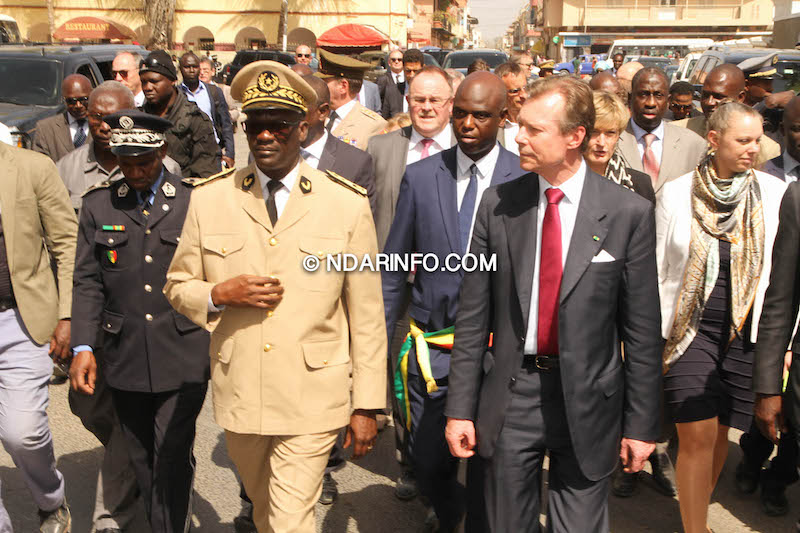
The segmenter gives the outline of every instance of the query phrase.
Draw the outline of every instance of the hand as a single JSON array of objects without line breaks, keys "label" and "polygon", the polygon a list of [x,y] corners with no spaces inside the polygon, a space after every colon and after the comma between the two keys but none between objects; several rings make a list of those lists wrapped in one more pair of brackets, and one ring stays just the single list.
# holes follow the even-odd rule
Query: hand
[{"label": "hand", "polygon": [[375,413],[367,410],[356,409],[351,416],[344,443],[344,448],[348,448],[352,442],[353,450],[352,459],[358,459],[366,455],[374,446],[377,434],[377,426],[375,417]]},{"label": "hand", "polygon": [[620,459],[626,473],[635,473],[642,470],[646,461],[655,449],[655,441],[642,441],[634,439],[622,438],[621,442]]},{"label": "hand", "polygon": [[224,162],[228,169],[233,168],[234,168],[235,164],[234,160],[231,158],[225,155],[221,156],[222,161]]},{"label": "hand", "polygon": [[211,297],[215,306],[254,307],[264,309],[274,309],[281,301],[284,290],[277,278],[247,275],[243,274],[216,285],[212,288]]},{"label": "hand", "polygon": [[473,421],[469,420],[448,418],[445,430],[445,436],[451,453],[454,457],[461,458],[467,458],[472,457],[475,453],[474,449],[476,445],[476,435]]},{"label": "hand", "polygon": [[782,399],[781,395],[771,395],[757,394],[755,399],[754,414],[757,426],[763,435],[775,444],[778,444],[777,427],[783,432],[789,432],[785,423],[782,410]]},{"label": "hand", "polygon": [[764,102],[766,107],[771,109],[776,108],[784,108],[795,95],[793,91],[790,90],[777,93],[773,93],[769,94],[765,97]]},{"label": "hand", "polygon": [[50,339],[49,355],[57,362],[68,364],[71,358],[70,341],[71,325],[69,319],[63,319],[58,321],[57,325]]},{"label": "hand", "polygon": [[88,395],[93,395],[95,388],[97,368],[96,360],[92,351],[81,351],[75,357],[69,371],[70,384],[73,390]]}]

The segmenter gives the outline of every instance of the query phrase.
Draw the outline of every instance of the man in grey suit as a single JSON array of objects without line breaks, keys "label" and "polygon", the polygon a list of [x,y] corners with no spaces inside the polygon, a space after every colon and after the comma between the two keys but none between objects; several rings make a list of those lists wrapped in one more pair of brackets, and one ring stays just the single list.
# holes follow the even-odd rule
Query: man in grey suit
[{"label": "man in grey suit", "polygon": [[382,104],[381,101],[379,88],[377,84],[371,81],[365,79],[362,83],[362,86],[359,92],[358,98],[360,103],[364,106],[378,113],[381,113]]},{"label": "man in grey suit", "polygon": [[706,151],[706,141],[701,137],[692,131],[674,126],[664,120],[669,98],[669,82],[663,71],[657,68],[642,68],[632,79],[631,106],[631,119],[626,130],[620,137],[619,149],[630,167],[650,175],[655,193],[658,193],[663,184],[693,170]]},{"label": "man in grey suit", "polygon": [[[452,454],[463,459],[478,453],[486,459],[484,490],[489,532],[539,532],[541,474],[545,452],[549,452],[548,532],[608,532],[608,481],[619,457],[629,472],[640,471],[660,431],[661,348],[658,276],[655,258],[655,223],[652,203],[589,170],[581,154],[594,123],[594,109],[590,87],[574,77],[552,77],[536,81],[519,115],[520,164],[530,174],[485,191],[476,216],[469,253],[496,258],[495,268],[466,273],[461,287],[449,377],[446,438]],[[621,358],[620,343],[625,344],[625,358]]]},{"label": "man in grey suit", "polygon": [[47,155],[56,163],[64,156],[84,144],[89,134],[87,115],[88,115],[88,98],[92,88],[90,80],[81,74],[73,74],[66,77],[62,83],[62,94],[66,107],[66,112],[38,121],[34,136],[32,150]]}]

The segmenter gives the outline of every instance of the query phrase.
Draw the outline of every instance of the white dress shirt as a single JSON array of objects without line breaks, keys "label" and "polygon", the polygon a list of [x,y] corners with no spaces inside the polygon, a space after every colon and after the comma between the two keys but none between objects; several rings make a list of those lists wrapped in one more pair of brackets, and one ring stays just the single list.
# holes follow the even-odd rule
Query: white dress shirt
[{"label": "white dress shirt", "polygon": [[333,123],[333,125],[330,130],[331,131],[335,130],[341,122],[353,109],[358,101],[357,99],[352,99],[335,110],[336,114],[336,118]]},{"label": "white dress shirt", "polygon": [[301,154],[308,165],[312,166],[313,168],[318,169],[319,163],[321,159],[323,151],[328,139],[328,135],[327,131],[323,130],[323,135],[311,145],[301,149]]},{"label": "white dress shirt", "polygon": [[782,155],[785,181],[788,184],[797,181],[800,176],[800,163],[791,156],[785,149]]},{"label": "white dress shirt", "polygon": [[141,107],[144,105],[145,101],[145,96],[143,92],[144,91],[139,91],[139,93],[134,96],[134,102],[136,106],[137,107]]},{"label": "white dress shirt", "polygon": [[649,133],[653,133],[656,137],[651,146],[657,161],[659,162],[659,166],[661,166],[662,160],[664,133],[665,128],[663,119],[660,123],[653,131],[648,132],[643,129],[631,119],[630,121],[637,143],[640,158],[643,158],[646,146],[644,136]]},{"label": "white dress shirt", "polygon": [[[432,137],[433,142],[429,145],[429,156],[435,155],[447,149],[451,148],[452,138],[451,124],[447,123],[441,132]],[[423,145],[421,141],[425,138],[412,126],[411,136],[409,140],[409,144],[406,165],[412,164],[421,160]]]},{"label": "white dress shirt", "polygon": [[[542,233],[542,226],[547,205],[545,191],[552,187],[545,179],[539,176],[539,195],[536,230],[536,252],[527,330],[524,347],[524,354],[536,354],[538,347],[538,315],[539,285]],[[558,188],[564,193],[564,197],[559,204],[559,214],[561,225],[562,253],[562,272],[565,264],[576,220],[586,174],[586,162],[582,160],[579,170]]]},{"label": "white dress shirt", "polygon": [[519,148],[515,139],[518,133],[520,128],[519,124],[508,121],[507,119],[503,126],[504,132],[505,149],[519,156]]},{"label": "white dress shirt", "polygon": [[409,89],[410,83],[406,83],[404,89],[403,97],[402,100],[403,106],[403,110],[404,114],[409,112],[408,99]]},{"label": "white dress shirt", "polygon": [[[67,114],[68,122],[71,138],[74,142],[75,137],[78,131],[78,120],[73,117],[68,111]],[[88,117],[87,117],[82,120],[84,120],[83,126],[82,128],[88,142],[89,138]]]},{"label": "white dress shirt", "polygon": [[457,163],[457,175],[456,179],[457,195],[457,206],[460,210],[469,183],[470,175],[470,168],[474,163],[477,167],[477,192],[470,225],[470,230],[467,243],[471,241],[475,218],[483,193],[489,188],[500,151],[497,142],[495,145],[489,153],[478,161],[474,161],[462,152],[459,146],[456,151]]},{"label": "white dress shirt", "polygon": [[398,73],[394,73],[396,72],[391,71],[391,76],[395,84],[399,84],[400,83],[405,82],[405,78],[404,71],[402,70]]}]

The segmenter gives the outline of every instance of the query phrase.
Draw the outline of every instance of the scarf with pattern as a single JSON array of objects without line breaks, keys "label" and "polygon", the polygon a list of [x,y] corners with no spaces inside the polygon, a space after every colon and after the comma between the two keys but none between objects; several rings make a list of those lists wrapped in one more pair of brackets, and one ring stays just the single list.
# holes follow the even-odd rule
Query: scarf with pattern
[{"label": "scarf with pattern", "polygon": [[728,334],[728,346],[741,332],[754,301],[763,263],[765,234],[761,192],[753,169],[737,174],[728,179],[719,179],[713,167],[713,153],[709,153],[696,168],[693,176],[691,205],[693,215],[689,256],[680,291],[674,322],[663,352],[663,368],[665,372],[684,354],[695,337],[707,301],[716,283],[719,272],[719,240],[731,242],[730,263],[730,328]]},{"label": "scarf with pattern", "polygon": [[628,165],[618,150],[616,150],[608,162],[606,169],[605,176],[608,179],[624,187],[634,191],[634,185],[631,177],[627,170]]}]

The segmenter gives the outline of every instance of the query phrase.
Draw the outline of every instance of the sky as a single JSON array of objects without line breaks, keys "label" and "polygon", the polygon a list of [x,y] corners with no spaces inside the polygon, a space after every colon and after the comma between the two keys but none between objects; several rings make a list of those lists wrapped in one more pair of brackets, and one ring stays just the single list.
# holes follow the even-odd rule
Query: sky
[{"label": "sky", "polygon": [[479,19],[478,27],[487,45],[491,47],[491,41],[496,37],[503,35],[508,27],[519,12],[522,7],[527,3],[526,0],[469,0],[470,11],[473,16]]}]

